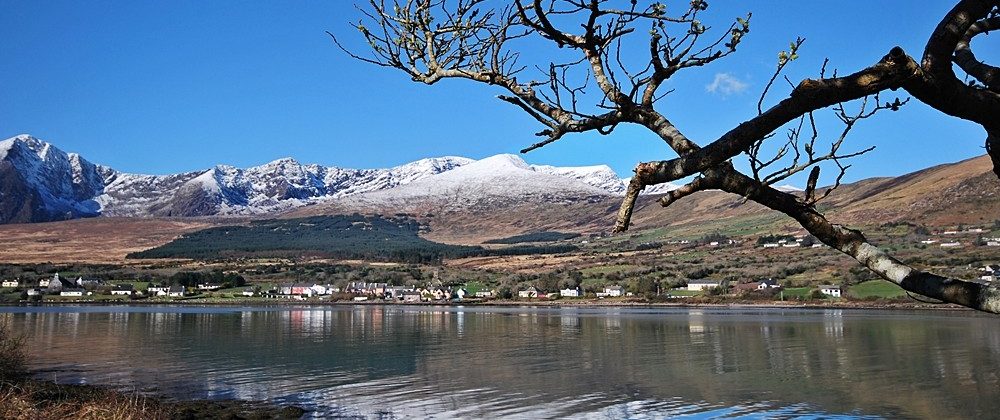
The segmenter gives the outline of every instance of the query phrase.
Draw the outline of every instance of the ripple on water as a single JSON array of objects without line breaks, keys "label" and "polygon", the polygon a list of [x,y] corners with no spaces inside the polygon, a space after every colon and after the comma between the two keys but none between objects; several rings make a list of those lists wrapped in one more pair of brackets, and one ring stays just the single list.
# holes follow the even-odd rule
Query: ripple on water
[{"label": "ripple on water", "polygon": [[316,417],[411,418],[823,418],[851,417],[984,418],[1000,411],[1000,329],[994,319],[965,313],[764,309],[454,308],[350,306],[342,307],[224,308],[70,308],[13,308],[6,314],[29,335],[29,345],[46,355],[32,361],[42,377],[66,382],[107,384],[189,398],[268,399],[312,408]]}]

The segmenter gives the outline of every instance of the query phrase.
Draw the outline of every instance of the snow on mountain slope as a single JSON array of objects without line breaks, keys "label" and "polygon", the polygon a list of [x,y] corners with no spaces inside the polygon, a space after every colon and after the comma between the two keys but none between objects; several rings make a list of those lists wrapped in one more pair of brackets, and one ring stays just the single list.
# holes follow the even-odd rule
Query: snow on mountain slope
[{"label": "snow on mountain slope", "polygon": [[[433,175],[399,187],[348,197],[348,201],[355,205],[368,206],[409,206],[425,204],[450,207],[491,206],[520,201],[540,200],[548,202],[567,201],[612,195],[609,191],[589,184],[573,176],[556,175],[539,171],[518,156],[507,154],[502,154],[472,162],[452,170]],[[549,172],[557,172],[550,169],[542,169]]]},{"label": "snow on mountain slope", "polygon": [[207,171],[162,176],[127,174],[114,172],[107,179],[106,193],[97,199],[106,215],[135,216],[146,214],[166,216],[190,216],[216,214],[261,214],[289,209],[325,198],[333,198],[394,187],[469,163],[470,159],[450,157],[421,160],[388,169],[348,169],[315,165],[304,165],[290,158],[279,159],[262,165],[244,169],[226,165],[219,165]]},{"label": "snow on mountain slope", "polygon": [[776,190],[788,193],[793,193],[805,191],[801,188],[799,188],[792,185],[786,184],[784,185],[774,187]]},{"label": "snow on mountain slope", "polygon": [[543,165],[531,165],[532,169],[537,172],[576,179],[587,184],[601,189],[613,194],[624,194],[628,185],[607,165],[601,165],[577,167],[558,167]]},{"label": "snow on mountain slope", "polygon": [[[547,202],[591,196],[622,195],[628,185],[607,166],[560,167],[528,164],[517,155],[499,155],[479,160],[451,156],[423,159],[387,169],[353,169],[302,164],[289,157],[245,169],[221,165],[202,171],[165,175],[147,175],[126,173],[91,163],[76,154],[63,152],[50,144],[27,135],[0,141],[0,223],[42,221],[91,216],[195,216],[225,214],[261,214],[287,210],[312,203],[365,195],[374,200],[454,197],[456,203],[482,203],[540,198]],[[671,186],[665,185],[647,189],[646,193]]]},{"label": "snow on mountain slope", "polygon": [[104,188],[97,166],[74,154],[68,154],[49,144],[28,135],[20,135],[0,142],[0,223],[46,221],[99,215],[99,205],[91,199]]}]

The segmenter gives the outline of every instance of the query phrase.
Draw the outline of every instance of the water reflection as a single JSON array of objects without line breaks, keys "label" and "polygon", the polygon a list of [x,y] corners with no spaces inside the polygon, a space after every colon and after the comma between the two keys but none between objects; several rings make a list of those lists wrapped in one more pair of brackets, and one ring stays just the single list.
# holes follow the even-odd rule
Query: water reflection
[{"label": "water reflection", "polygon": [[535,308],[485,308],[340,306],[280,308],[9,308],[1,315],[29,334],[34,367],[61,381],[112,384],[132,389],[156,390],[184,397],[267,399],[304,404],[327,416],[470,417],[550,417],[617,418],[678,416],[717,417],[877,416],[934,418],[989,417],[1000,408],[1000,330],[995,318],[969,313],[828,310],[824,311],[719,309],[626,310]]}]

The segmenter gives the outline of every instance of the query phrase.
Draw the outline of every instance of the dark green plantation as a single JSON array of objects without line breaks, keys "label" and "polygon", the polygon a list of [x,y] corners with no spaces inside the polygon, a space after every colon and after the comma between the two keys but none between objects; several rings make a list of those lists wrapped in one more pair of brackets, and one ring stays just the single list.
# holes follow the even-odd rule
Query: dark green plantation
[{"label": "dark green plantation", "polygon": [[518,235],[504,238],[488,240],[483,243],[490,244],[513,244],[539,242],[549,242],[573,239],[582,236],[577,233],[568,233],[552,231],[545,231],[543,232],[537,232]]},{"label": "dark green plantation", "polygon": [[186,235],[165,245],[145,251],[129,254],[127,258],[185,258],[207,260],[247,257],[290,257],[303,256],[417,263],[433,263],[445,258],[488,255],[507,255],[568,252],[577,248],[569,245],[538,247],[521,246],[503,249],[489,250],[476,246],[460,246],[433,242],[420,237],[421,224],[412,219],[354,214],[352,215],[320,216],[305,218],[255,221],[245,226],[225,226],[206,229]]}]

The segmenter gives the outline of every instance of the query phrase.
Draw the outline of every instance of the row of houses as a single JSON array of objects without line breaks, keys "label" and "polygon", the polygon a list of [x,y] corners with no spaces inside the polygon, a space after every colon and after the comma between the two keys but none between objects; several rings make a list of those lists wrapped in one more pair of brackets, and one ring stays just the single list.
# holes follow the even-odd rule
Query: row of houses
[{"label": "row of houses", "polygon": [[[735,292],[746,292],[766,290],[770,290],[777,291],[782,289],[782,286],[776,281],[772,279],[766,279],[755,282],[749,282],[736,284],[733,288]],[[698,279],[696,280],[689,280],[687,286],[687,291],[703,291],[719,287],[723,284],[720,280],[704,279]],[[823,294],[833,297],[842,297],[842,290],[841,286],[835,285],[822,285],[817,287]]]},{"label": "row of houses", "polygon": [[43,279],[36,282],[29,282],[18,279],[8,279],[0,282],[0,287],[7,288],[25,288],[44,289],[53,288],[57,289],[68,288],[78,288],[82,289],[88,287],[104,286],[104,281],[99,279],[87,278],[79,277],[75,280],[71,280],[60,277],[59,273],[55,273],[52,279]]},{"label": "row of houses", "polygon": [[[81,277],[74,280],[66,279],[57,273],[50,279],[43,279],[36,283],[29,283],[18,280],[5,280],[0,283],[0,287],[9,288],[25,288],[27,296],[56,295],[70,297],[92,296],[98,288],[102,289],[114,296],[127,296],[142,295],[132,284],[119,284],[109,285],[100,279],[86,279]],[[182,286],[157,286],[151,285],[145,292],[151,296],[161,296],[182,297],[186,295],[186,289]],[[102,288],[109,287],[109,289]]]},{"label": "row of houses", "polygon": [[[429,287],[399,286],[392,286],[386,283],[352,282],[342,289],[331,284],[300,283],[286,284],[260,294],[273,297],[293,297],[304,298],[345,293],[355,295],[357,300],[378,299],[413,302],[454,299],[462,299],[468,296],[468,292],[463,288]],[[493,291],[487,292],[477,292],[475,297],[493,297]],[[244,296],[253,296],[258,293],[254,288],[249,288],[244,291]]]},{"label": "row of houses", "polygon": [[[954,239],[945,241],[930,238],[919,241],[922,245],[930,245],[937,244],[941,247],[946,248],[954,248],[963,247],[964,243]],[[984,237],[981,242],[976,241],[974,244],[979,244],[990,247],[1000,247],[1000,237],[988,238]],[[955,234],[966,233],[964,232],[957,232],[949,231],[944,234]]]},{"label": "row of houses", "polygon": [[[555,292],[546,293],[539,290],[533,286],[518,291],[518,297],[522,299],[550,299],[562,297],[579,297],[583,296],[583,292],[578,288],[568,288]],[[611,286],[605,288],[603,293],[597,292],[598,297],[619,296],[623,296],[623,289],[619,286]],[[494,297],[492,295],[488,297]]]}]

